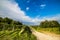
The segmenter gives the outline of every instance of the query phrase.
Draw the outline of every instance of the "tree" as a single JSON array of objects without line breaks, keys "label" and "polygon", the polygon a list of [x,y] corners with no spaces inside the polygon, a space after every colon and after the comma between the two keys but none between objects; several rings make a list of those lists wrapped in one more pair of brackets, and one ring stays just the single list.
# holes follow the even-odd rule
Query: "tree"
[{"label": "tree", "polygon": [[45,27],[43,28],[50,27],[59,27],[59,23],[58,22],[54,20],[50,21],[44,20],[46,21],[44,21],[40,23],[40,27]]},{"label": "tree", "polygon": [[0,22],[2,22],[3,18],[1,16],[0,18]]},{"label": "tree", "polygon": [[50,23],[46,20],[42,22],[41,21],[40,26],[45,28],[49,26],[48,24]]},{"label": "tree", "polygon": [[22,25],[22,23],[18,21],[14,21],[14,24],[17,25]]},{"label": "tree", "polygon": [[6,17],[6,18],[3,19],[3,22],[8,24],[12,24],[11,23],[13,20]]}]

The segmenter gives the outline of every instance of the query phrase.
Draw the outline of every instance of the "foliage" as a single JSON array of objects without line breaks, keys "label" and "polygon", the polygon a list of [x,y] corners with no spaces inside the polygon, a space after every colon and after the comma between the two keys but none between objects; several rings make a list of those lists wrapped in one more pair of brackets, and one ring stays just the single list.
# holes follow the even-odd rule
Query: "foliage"
[{"label": "foliage", "polygon": [[22,33],[24,34],[19,35],[20,30],[19,32],[18,30],[15,31],[10,31],[6,30],[5,32],[3,31],[0,32],[0,40],[36,40],[36,37],[33,35],[32,34],[30,35],[26,32]]},{"label": "foliage", "polygon": [[58,22],[54,20],[50,21],[46,21],[48,20],[44,21],[40,23],[40,27],[46,28],[49,27],[47,28],[52,27],[50,28],[56,27],[60,27]]},{"label": "foliage", "polygon": [[56,28],[40,28],[36,30],[40,32],[44,32],[47,33],[45,32],[49,33],[60,34],[60,28],[58,27],[54,27]]},{"label": "foliage", "polygon": [[12,19],[5,17],[7,18],[4,18],[0,17],[0,40],[36,40],[36,38],[33,34],[32,36],[32,33],[29,27],[25,25],[24,26],[21,22],[12,20]]},{"label": "foliage", "polygon": [[22,27],[22,23],[18,21],[15,21],[11,19],[6,17],[7,18],[4,18],[0,17],[0,30],[7,30],[8,28],[8,30],[12,29],[21,28]]},{"label": "foliage", "polygon": [[33,26],[31,27],[40,32],[44,32],[42,31],[46,32],[46,31],[51,33],[60,34],[60,24],[56,21],[54,20],[50,21],[44,20],[46,21],[43,21],[39,24],[41,25]]}]

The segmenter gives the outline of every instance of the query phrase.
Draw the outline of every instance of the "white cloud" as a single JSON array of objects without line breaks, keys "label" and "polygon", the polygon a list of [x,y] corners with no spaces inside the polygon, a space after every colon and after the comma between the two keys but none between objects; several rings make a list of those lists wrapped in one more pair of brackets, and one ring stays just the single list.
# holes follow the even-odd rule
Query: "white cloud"
[{"label": "white cloud", "polygon": [[42,21],[49,20],[47,21],[55,20],[59,22],[60,24],[60,14],[57,14],[53,16],[47,16],[42,18],[40,21]]},{"label": "white cloud", "polygon": [[46,4],[42,4],[40,5],[41,9],[45,8]]},{"label": "white cloud", "polygon": [[[44,21],[46,19],[50,20],[51,19],[60,20],[60,15],[59,17],[55,16],[50,18],[49,17],[45,18],[47,17],[40,19],[42,18],[38,18],[40,17],[38,16],[34,18],[32,18],[28,16],[26,16],[25,12],[21,10],[21,9],[18,5],[14,0],[0,0],[0,16],[3,17],[8,17],[13,19],[16,20],[20,21],[26,24],[37,25],[42,21]],[[27,9],[29,9],[28,7]]]},{"label": "white cloud", "polygon": [[27,12],[29,9],[29,7],[26,7]]},{"label": "white cloud", "polygon": [[[0,0],[0,16],[4,17],[8,17],[13,19],[18,20],[22,22],[24,22],[28,24],[28,23],[31,24],[29,23],[37,24],[37,20],[35,19],[33,19],[28,16],[26,16],[25,12],[21,10],[21,9],[18,5],[14,0],[13,1],[11,0]],[[27,11],[29,9],[27,6]]]}]

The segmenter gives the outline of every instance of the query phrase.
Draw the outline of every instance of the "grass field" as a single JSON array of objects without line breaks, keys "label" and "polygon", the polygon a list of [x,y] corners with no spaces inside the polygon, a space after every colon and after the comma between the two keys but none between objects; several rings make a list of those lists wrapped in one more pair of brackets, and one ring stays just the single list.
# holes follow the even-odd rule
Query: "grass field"
[{"label": "grass field", "polygon": [[40,32],[46,32],[50,33],[59,34],[60,36],[60,27],[56,27],[50,28],[45,28],[35,27],[31,27]]},{"label": "grass field", "polygon": [[60,34],[60,28],[56,27],[57,28],[40,28],[36,29],[37,31],[42,32],[47,32],[56,34]]},{"label": "grass field", "polygon": [[0,40],[36,40],[36,37],[33,35],[26,32],[26,31],[22,33],[20,33],[20,30],[11,31],[5,30],[4,31],[0,31]]}]

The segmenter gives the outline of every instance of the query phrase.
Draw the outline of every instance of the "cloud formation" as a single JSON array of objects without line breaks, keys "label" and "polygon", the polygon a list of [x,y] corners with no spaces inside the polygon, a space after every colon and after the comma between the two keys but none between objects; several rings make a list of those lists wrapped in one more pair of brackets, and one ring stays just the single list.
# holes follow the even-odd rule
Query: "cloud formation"
[{"label": "cloud formation", "polygon": [[36,19],[33,19],[28,16],[26,16],[25,12],[21,10],[21,9],[18,5],[18,3],[17,3],[13,0],[14,1],[10,0],[0,0],[0,16],[5,17],[7,17],[20,21],[24,23],[28,23],[26,24],[31,23],[36,24],[37,23],[38,24]]},{"label": "cloud formation", "polygon": [[42,4],[40,5],[41,9],[45,8],[46,4]]},{"label": "cloud formation", "polygon": [[[55,17],[49,18],[43,17],[42,19],[37,17],[36,18],[32,18],[28,16],[26,16],[26,13],[22,10],[21,9],[18,5],[18,3],[17,3],[13,0],[0,0],[0,16],[3,17],[7,17],[11,18],[15,20],[17,20],[24,23],[24,24],[37,25],[42,21],[43,21],[47,19],[48,20],[52,20],[50,19],[54,20],[55,19],[60,20],[60,18],[57,18],[57,16]],[[60,17],[60,16],[59,15],[59,17]]]}]

